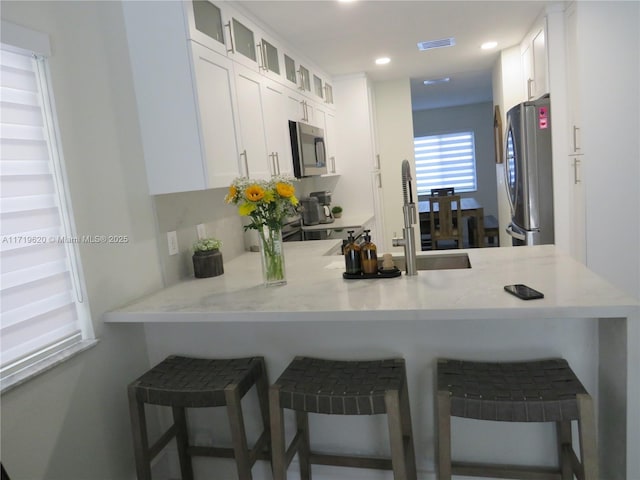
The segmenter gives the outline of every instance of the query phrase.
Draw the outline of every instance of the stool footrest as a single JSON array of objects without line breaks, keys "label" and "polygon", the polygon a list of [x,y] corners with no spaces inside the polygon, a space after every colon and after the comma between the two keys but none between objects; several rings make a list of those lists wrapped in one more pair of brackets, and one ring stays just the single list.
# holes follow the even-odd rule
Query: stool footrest
[{"label": "stool footrest", "polygon": [[155,458],[162,449],[175,437],[177,428],[174,423],[169,429],[165,431],[155,443],[149,448],[148,453],[150,459]]},{"label": "stool footrest", "polygon": [[462,462],[452,462],[452,474],[464,476],[484,477],[510,479],[533,480],[562,480],[561,472],[556,468],[548,467],[508,465]]},{"label": "stool footrest", "polygon": [[310,452],[310,463],[315,464],[345,467],[364,468],[382,470],[393,470],[391,459],[377,457],[351,456],[326,454]]},{"label": "stool footrest", "polygon": [[[234,450],[229,447],[196,446],[188,446],[187,453],[191,456],[216,457],[221,458],[234,458]],[[258,450],[258,443],[256,447],[251,451],[250,460],[252,466],[256,460],[270,460],[271,458],[270,454],[267,450],[263,449]]]}]

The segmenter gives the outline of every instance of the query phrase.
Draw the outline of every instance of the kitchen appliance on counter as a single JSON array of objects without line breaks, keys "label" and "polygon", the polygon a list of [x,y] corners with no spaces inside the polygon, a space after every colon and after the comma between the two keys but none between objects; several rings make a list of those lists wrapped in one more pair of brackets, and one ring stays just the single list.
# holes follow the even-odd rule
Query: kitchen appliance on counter
[{"label": "kitchen appliance on counter", "polygon": [[334,218],[331,209],[331,192],[325,191],[319,191],[315,192],[311,192],[310,197],[318,199],[318,204],[320,205],[319,214],[319,223],[325,224],[334,222]]},{"label": "kitchen appliance on counter", "polygon": [[326,152],[323,129],[306,124],[301,122],[289,121],[289,129],[291,142],[294,174],[296,178],[322,175],[327,173],[326,156]]},{"label": "kitchen appliance on counter", "polygon": [[308,196],[300,198],[300,203],[302,210],[302,221],[304,225],[318,225],[320,222],[321,214],[324,215],[324,211],[321,206],[317,197]]},{"label": "kitchen appliance on counter", "polygon": [[505,149],[506,186],[511,209],[512,220],[506,231],[513,239],[513,245],[527,245],[554,244],[553,186],[550,107],[549,94],[536,100],[522,103],[511,108],[507,113],[507,125]]}]

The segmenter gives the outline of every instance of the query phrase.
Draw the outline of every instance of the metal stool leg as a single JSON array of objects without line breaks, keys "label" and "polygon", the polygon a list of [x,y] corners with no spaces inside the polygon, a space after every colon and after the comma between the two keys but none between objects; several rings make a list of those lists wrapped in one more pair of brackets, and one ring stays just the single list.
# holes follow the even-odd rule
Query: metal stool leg
[{"label": "metal stool leg", "polygon": [[234,452],[239,480],[252,480],[251,468],[243,415],[240,402],[241,400],[237,385],[230,385],[225,388],[225,396]]},{"label": "metal stool leg", "polygon": [[437,421],[438,469],[438,480],[451,480],[452,471],[451,458],[451,403],[449,393],[445,391],[439,391],[437,395]]},{"label": "metal stool leg", "polygon": [[580,417],[579,422],[579,436],[582,467],[583,467],[585,480],[598,480],[599,476],[596,440],[595,417],[593,403],[591,396],[583,394],[578,394],[577,398]]},{"label": "metal stool leg", "polygon": [[273,384],[269,390],[269,399],[271,434],[272,462],[272,467],[274,480],[286,480],[286,470],[287,470],[283,412],[280,405],[280,395],[279,386]]},{"label": "metal stool leg", "polygon": [[134,448],[134,452],[137,476],[138,480],[151,480],[151,474],[149,453],[149,446],[144,403],[137,400],[136,395],[134,390],[130,388],[128,391],[130,416]]},{"label": "metal stool leg", "polygon": [[174,423],[176,430],[176,441],[181,472],[182,480],[193,480],[193,472],[191,458],[188,452],[189,443],[188,436],[187,418],[185,409],[180,407],[172,407]]}]

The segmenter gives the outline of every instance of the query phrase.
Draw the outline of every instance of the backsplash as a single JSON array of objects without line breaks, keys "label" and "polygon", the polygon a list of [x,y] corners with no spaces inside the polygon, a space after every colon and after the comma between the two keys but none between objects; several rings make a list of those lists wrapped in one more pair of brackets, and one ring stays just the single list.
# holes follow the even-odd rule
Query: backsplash
[{"label": "backsplash", "polygon": [[[172,285],[182,280],[193,277],[192,246],[197,240],[197,224],[204,224],[206,236],[220,239],[223,243],[221,250],[225,264],[249,249],[252,244],[257,244],[257,237],[254,232],[243,233],[243,219],[238,215],[236,207],[225,203],[224,199],[228,191],[225,187],[209,190],[159,195],[154,196],[154,205],[157,224],[157,239],[161,260],[162,273],[165,286]],[[304,178],[296,182],[296,196],[299,198],[317,190],[333,190],[338,182],[338,176]],[[167,232],[176,231],[179,254],[169,255]]]},{"label": "backsplash", "polygon": [[[196,228],[197,224],[204,224],[206,236],[220,239],[223,243],[221,250],[225,264],[245,251],[243,236],[242,221],[234,206],[225,204],[224,199],[228,190],[224,188],[208,190],[161,195],[154,196],[154,205],[157,222],[157,238],[161,259],[163,276],[165,285],[169,286],[187,278],[193,277],[192,246],[198,239]],[[167,232],[176,231],[179,254],[169,256]]]}]

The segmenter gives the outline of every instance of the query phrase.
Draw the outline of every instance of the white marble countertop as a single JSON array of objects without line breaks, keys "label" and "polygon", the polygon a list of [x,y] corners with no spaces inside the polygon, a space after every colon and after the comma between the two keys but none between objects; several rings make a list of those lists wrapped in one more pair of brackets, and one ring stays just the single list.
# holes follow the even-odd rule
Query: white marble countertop
[{"label": "white marble countertop", "polygon": [[[512,318],[518,320],[552,318],[596,318],[627,317],[638,312],[638,302],[551,245],[544,246],[456,250],[468,253],[471,269],[419,271],[417,276],[403,276],[386,279],[346,280],[342,278],[344,263],[343,256],[326,254],[337,246],[336,240],[291,242],[285,244],[287,285],[266,288],[262,285],[259,253],[246,253],[224,265],[225,273],[219,277],[187,280],[149,295],[130,304],[105,314],[105,322],[264,322],[366,320],[456,320]],[[545,299],[523,301],[505,292],[503,285],[524,283],[544,293]],[[451,251],[422,252],[418,255],[448,255]]]},{"label": "white marble countertop", "polygon": [[326,230],[333,229],[331,230],[362,227],[374,218],[372,214],[353,214],[351,215],[344,215],[340,218],[334,219],[334,222],[314,225],[301,225],[302,230],[307,231]]}]

